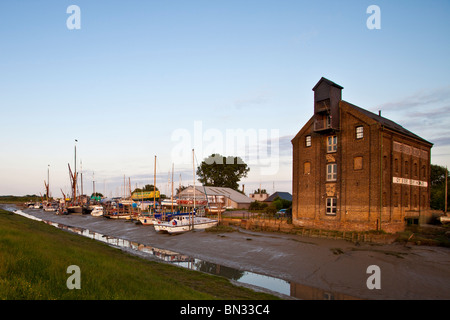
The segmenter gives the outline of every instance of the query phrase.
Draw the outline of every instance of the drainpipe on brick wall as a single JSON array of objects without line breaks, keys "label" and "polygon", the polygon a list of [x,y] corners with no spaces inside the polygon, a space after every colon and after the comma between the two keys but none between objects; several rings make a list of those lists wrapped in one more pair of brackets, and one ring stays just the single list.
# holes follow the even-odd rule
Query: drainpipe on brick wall
[{"label": "drainpipe on brick wall", "polygon": [[381,148],[380,155],[380,204],[379,223],[379,228],[380,232],[382,230],[381,225],[382,218],[383,198],[383,135],[384,127],[382,124],[380,134],[380,150]]}]

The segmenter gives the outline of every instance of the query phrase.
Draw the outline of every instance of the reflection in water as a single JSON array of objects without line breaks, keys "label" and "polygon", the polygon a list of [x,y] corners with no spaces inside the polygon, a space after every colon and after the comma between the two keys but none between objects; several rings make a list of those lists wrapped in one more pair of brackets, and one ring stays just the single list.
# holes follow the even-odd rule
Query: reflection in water
[{"label": "reflection in water", "polygon": [[207,273],[221,276],[231,280],[267,289],[285,295],[300,299],[311,300],[340,300],[359,299],[354,297],[339,293],[332,292],[287,281],[277,278],[263,275],[247,271],[243,271],[236,269],[205,261],[175,252],[146,245],[124,239],[108,236],[82,228],[69,226],[55,222],[43,220],[19,210],[10,210],[15,213],[31,219],[40,221],[60,229],[69,231],[113,246],[131,250],[155,257],[163,261],[172,263],[182,267]]}]

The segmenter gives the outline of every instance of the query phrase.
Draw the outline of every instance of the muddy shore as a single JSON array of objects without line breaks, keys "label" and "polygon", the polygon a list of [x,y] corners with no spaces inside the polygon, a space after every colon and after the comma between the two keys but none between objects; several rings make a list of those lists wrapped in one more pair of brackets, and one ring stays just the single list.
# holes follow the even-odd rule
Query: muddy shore
[{"label": "muddy shore", "polygon": [[[302,297],[322,298],[324,292],[331,292],[336,297],[368,299],[394,299],[399,300],[422,299],[450,299],[450,249],[439,247],[404,245],[394,243],[389,245],[357,244],[342,240],[333,240],[275,233],[256,232],[240,229],[234,232],[224,233],[213,233],[202,231],[189,232],[177,235],[157,234],[151,226],[143,226],[127,221],[112,220],[88,215],[75,215],[61,216],[35,209],[24,209],[23,211],[42,219],[87,229],[107,235],[173,251],[206,261],[236,269],[254,272],[283,279],[291,283],[291,293],[310,288],[314,293],[304,293]],[[367,274],[367,268],[373,264],[380,268],[381,289],[369,290],[366,283],[371,274]],[[4,209],[12,211],[15,206],[1,205]]]}]

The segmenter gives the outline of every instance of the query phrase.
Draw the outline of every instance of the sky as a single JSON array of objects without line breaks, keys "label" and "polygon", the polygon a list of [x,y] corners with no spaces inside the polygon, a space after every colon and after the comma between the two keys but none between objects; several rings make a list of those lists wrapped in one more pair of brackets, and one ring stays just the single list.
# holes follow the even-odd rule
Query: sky
[{"label": "sky", "polygon": [[[21,195],[45,193],[44,183],[49,172],[51,195],[58,197],[70,190],[68,163],[73,171],[75,147],[77,152],[77,170],[83,173],[84,193],[91,194],[95,182],[96,190],[110,196],[122,195],[124,180],[133,187],[153,183],[156,162],[157,185],[163,193],[170,193],[169,181],[174,164],[174,186],[193,184],[193,168],[213,152],[229,156],[240,156],[250,167],[249,176],[241,180],[247,194],[260,187],[269,191],[292,191],[292,139],[313,114],[313,88],[322,76],[344,86],[343,99],[373,112],[378,112],[434,144],[431,162],[450,167],[450,2],[446,0],[418,1],[405,0],[377,1],[350,0],[342,1],[254,0],[200,1],[107,1],[57,0],[49,1],[0,1],[0,195]],[[379,17],[367,10],[372,4],[379,7]],[[367,27],[376,18],[380,29]],[[67,9],[72,5],[78,6],[79,13]],[[80,28],[72,28],[77,21]]]}]

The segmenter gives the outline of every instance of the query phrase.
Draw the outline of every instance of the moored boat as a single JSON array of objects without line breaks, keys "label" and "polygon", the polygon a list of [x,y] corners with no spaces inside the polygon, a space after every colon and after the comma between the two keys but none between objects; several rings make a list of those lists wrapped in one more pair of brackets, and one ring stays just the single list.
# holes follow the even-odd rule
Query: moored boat
[{"label": "moored boat", "polygon": [[170,234],[174,234],[186,232],[192,230],[203,230],[212,227],[216,226],[218,224],[218,220],[212,219],[205,217],[198,217],[190,215],[183,215],[166,222],[159,221],[154,225],[155,231],[160,232],[166,232]]},{"label": "moored boat", "polygon": [[91,206],[92,208],[90,215],[91,213],[91,215],[96,217],[104,215],[103,214],[103,206],[99,205],[94,205],[96,206]]},{"label": "moored boat", "polygon": [[442,224],[445,224],[450,223],[450,216],[446,215],[442,215],[444,216],[440,216],[439,219]]},{"label": "moored boat", "polygon": [[82,214],[83,212],[83,208],[81,206],[77,205],[70,205],[72,206],[68,206],[67,209],[68,214]]}]

